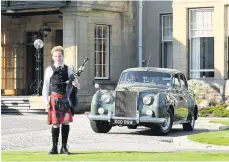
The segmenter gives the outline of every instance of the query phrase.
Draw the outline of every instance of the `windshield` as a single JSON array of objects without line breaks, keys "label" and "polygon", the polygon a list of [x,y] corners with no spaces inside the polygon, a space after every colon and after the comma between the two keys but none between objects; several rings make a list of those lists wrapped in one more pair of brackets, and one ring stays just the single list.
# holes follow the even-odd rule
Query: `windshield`
[{"label": "windshield", "polygon": [[146,71],[129,71],[131,72],[126,72],[122,73],[122,74],[119,81],[119,85],[126,84],[139,84],[145,86],[165,86],[170,87],[172,82],[172,75],[167,73],[160,72]]}]

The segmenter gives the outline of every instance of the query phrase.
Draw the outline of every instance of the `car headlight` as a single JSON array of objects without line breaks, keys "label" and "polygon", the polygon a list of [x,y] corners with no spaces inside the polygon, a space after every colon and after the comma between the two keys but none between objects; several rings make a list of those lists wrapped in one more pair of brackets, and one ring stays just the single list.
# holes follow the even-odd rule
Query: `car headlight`
[{"label": "car headlight", "polygon": [[105,111],[104,108],[100,107],[98,110],[98,112],[100,115],[104,114]]},{"label": "car headlight", "polygon": [[149,105],[150,104],[152,100],[151,96],[144,96],[143,99],[143,103],[147,105]]},{"label": "car headlight", "polygon": [[104,96],[103,94],[101,98],[103,102],[108,103],[110,102],[112,98],[111,95],[107,94],[104,94]]}]

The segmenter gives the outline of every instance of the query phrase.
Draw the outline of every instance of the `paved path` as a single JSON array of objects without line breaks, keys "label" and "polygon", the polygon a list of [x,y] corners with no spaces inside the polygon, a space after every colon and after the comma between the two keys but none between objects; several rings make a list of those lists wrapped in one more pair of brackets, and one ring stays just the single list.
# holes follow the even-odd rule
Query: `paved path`
[{"label": "paved path", "polygon": [[[184,132],[181,125],[176,125],[171,133],[166,136],[154,136],[149,129],[144,127],[140,127],[134,130],[130,130],[126,127],[113,127],[109,133],[105,134],[100,134],[94,133],[90,127],[89,121],[86,115],[74,115],[74,122],[71,124],[69,140],[69,144],[70,150],[78,151],[81,150],[104,150],[127,151],[151,151],[158,152],[181,151],[220,151],[229,152],[229,146],[218,146],[196,143],[187,139],[187,135],[210,131],[214,131],[219,129],[220,124],[211,124],[207,121],[211,119],[203,118],[196,121],[196,129],[192,132]],[[27,115],[1,115],[2,127],[1,150],[49,150],[51,147],[51,127],[46,124],[46,115],[38,115],[31,114]]]}]

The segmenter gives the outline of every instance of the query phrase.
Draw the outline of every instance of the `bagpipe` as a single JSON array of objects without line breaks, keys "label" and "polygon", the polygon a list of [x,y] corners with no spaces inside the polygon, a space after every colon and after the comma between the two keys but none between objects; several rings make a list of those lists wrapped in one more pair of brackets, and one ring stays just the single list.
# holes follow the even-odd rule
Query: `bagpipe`
[{"label": "bagpipe", "polygon": [[78,99],[77,95],[78,91],[78,88],[72,85],[72,83],[76,78],[80,77],[80,76],[83,71],[86,64],[89,59],[90,58],[85,58],[83,63],[77,71],[72,66],[72,74],[70,76],[68,81],[64,82],[66,85],[66,97],[61,98],[57,98],[53,101],[55,101],[56,109],[63,112],[67,112],[70,109],[73,116],[76,113],[78,104]]},{"label": "bagpipe", "polygon": [[75,79],[76,78],[80,77],[80,76],[83,71],[86,64],[89,59],[87,56],[86,58],[85,58],[83,63],[77,71],[76,72],[73,66],[72,67],[72,72],[73,72],[70,76],[70,78],[67,84],[71,84]]}]

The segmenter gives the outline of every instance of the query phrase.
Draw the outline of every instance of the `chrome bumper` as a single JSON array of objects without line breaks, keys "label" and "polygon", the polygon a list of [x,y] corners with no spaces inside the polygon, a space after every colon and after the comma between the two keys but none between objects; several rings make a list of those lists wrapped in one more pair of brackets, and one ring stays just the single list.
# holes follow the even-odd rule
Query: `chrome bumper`
[{"label": "chrome bumper", "polygon": [[107,121],[109,122],[114,119],[119,119],[132,120],[136,120],[137,124],[142,123],[156,123],[161,124],[159,123],[163,123],[167,120],[165,118],[161,118],[146,116],[144,116],[136,118],[128,118],[116,117],[109,115],[111,114],[105,115],[95,115],[89,114],[88,117],[88,119],[93,120],[98,120]]}]

